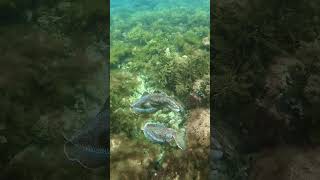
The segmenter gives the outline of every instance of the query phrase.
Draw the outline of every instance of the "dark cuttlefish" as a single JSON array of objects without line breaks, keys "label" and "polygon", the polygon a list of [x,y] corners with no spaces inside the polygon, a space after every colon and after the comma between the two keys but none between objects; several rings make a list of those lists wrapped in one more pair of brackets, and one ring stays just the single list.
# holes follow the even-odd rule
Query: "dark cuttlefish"
[{"label": "dark cuttlefish", "polygon": [[145,137],[153,142],[162,144],[165,143],[169,143],[173,140],[174,140],[177,146],[181,149],[185,149],[186,147],[184,137],[184,133],[179,133],[175,130],[171,128],[167,128],[164,124],[158,123],[154,123],[148,122],[150,123],[146,123],[143,129],[143,130]]},{"label": "dark cuttlefish", "polygon": [[150,94],[146,92],[143,94],[141,98],[134,103],[131,107],[133,110],[134,111],[138,113],[153,113],[163,108],[168,108],[173,111],[177,112],[181,112],[184,110],[183,109],[180,103],[179,103],[172,97],[163,92],[156,91],[156,92]]},{"label": "dark cuttlefish", "polygon": [[109,137],[108,139],[109,133],[109,119],[108,106],[109,100],[107,99],[99,113],[93,118],[90,121],[84,128],[80,130],[70,138],[66,138],[67,141],[64,145],[64,150],[65,154],[69,160],[78,162],[84,167],[90,169],[99,168],[97,167],[107,166],[107,160],[109,156]]}]

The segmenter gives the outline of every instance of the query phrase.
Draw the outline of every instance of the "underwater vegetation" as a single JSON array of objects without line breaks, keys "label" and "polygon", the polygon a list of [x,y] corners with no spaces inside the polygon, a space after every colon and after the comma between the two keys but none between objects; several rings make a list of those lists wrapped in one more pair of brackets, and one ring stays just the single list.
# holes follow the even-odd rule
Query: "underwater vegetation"
[{"label": "underwater vegetation", "polygon": [[[180,178],[200,176],[204,178],[208,170],[199,166],[193,160],[197,159],[199,163],[206,161],[208,151],[203,151],[199,159],[195,152],[188,160],[187,152],[191,150],[186,130],[186,124],[189,119],[189,113],[192,109],[201,107],[209,109],[210,97],[209,41],[209,1],[190,2],[180,1],[134,1],[130,3],[123,1],[117,2],[111,2],[110,57],[111,72],[110,93],[111,119],[110,123],[111,145],[111,155],[110,160],[112,177],[120,179],[129,177],[153,179],[162,178]],[[179,166],[176,162],[186,162],[185,166]],[[182,169],[189,172],[183,175]],[[180,156],[181,160],[177,161]]]},{"label": "underwater vegetation", "polygon": [[[139,84],[139,81],[137,81],[137,77],[134,77],[131,73],[127,72],[119,71],[115,70],[111,70],[110,83],[110,97],[110,119],[117,119],[117,121],[113,121],[110,125],[110,134],[116,133],[114,134],[124,131],[128,133],[128,135],[133,135],[135,131],[138,131],[138,127],[132,126],[132,119],[136,119],[136,115],[130,111],[130,101],[124,98],[119,98],[118,94],[122,94],[126,96],[126,97],[131,95]],[[136,120],[136,124],[137,122],[139,120]]]},{"label": "underwater vegetation", "polygon": [[[312,114],[314,105],[318,103],[316,98],[312,101],[309,97],[317,97],[316,91],[309,91],[309,85],[316,81],[318,75],[319,53],[318,41],[319,24],[317,24],[317,17],[313,15],[319,13],[319,4],[314,1],[307,3],[303,3],[299,1],[292,1],[287,5],[292,8],[292,12],[283,6],[283,2],[274,1],[264,2],[243,1],[242,3],[236,2],[229,4],[218,3],[218,9],[213,14],[216,20],[216,27],[214,28],[215,40],[215,45],[218,51],[214,65],[214,74],[213,81],[215,88],[213,97],[219,114],[227,116],[234,113],[245,112],[242,116],[234,115],[238,117],[243,117],[241,120],[249,131],[257,128],[258,122],[254,120],[256,112],[248,110],[255,106],[257,99],[261,100],[268,96],[274,96],[281,93],[283,97],[276,100],[278,104],[276,106],[281,111],[292,115],[291,125],[295,127],[293,131],[286,129],[285,124],[273,124],[276,126],[283,125],[283,131],[279,132],[288,142],[298,137],[293,134],[297,133],[304,136],[304,141],[308,141],[310,135],[305,134],[312,125],[311,121],[317,124],[318,118]],[[237,4],[246,10],[240,12],[239,8],[226,8]],[[303,117],[298,116],[299,108],[303,109]],[[282,15],[283,19],[277,19],[278,15]],[[284,101],[294,101],[292,104]],[[308,128],[304,130],[299,129],[303,127]],[[307,22],[301,19],[309,19]],[[294,106],[299,107],[296,111]],[[267,16],[272,13],[274,16]],[[287,80],[282,80],[286,76]],[[317,89],[317,85],[312,89]],[[263,23],[260,19],[264,19]],[[280,73],[277,77],[276,73]]]},{"label": "underwater vegetation", "polygon": [[[215,23],[212,24],[214,48],[216,53],[213,61],[212,78],[213,91],[212,101],[215,108],[213,113],[217,124],[227,123],[234,136],[242,138],[236,142],[237,146],[235,156],[226,155],[224,160],[227,164],[215,162],[219,166],[227,166],[216,171],[221,171],[219,179],[247,179],[250,173],[250,158],[253,153],[259,153],[267,148],[277,147],[281,145],[308,146],[319,145],[319,113],[315,109],[319,104],[318,92],[319,86],[318,80],[320,59],[319,52],[319,34],[320,30],[319,21],[320,6],[319,1],[268,1],[239,0],[226,2],[220,1],[215,2],[215,10],[211,11]],[[230,134],[224,133],[225,139],[230,138]],[[271,170],[274,165],[264,168]]]},{"label": "underwater vegetation", "polygon": [[[91,93],[99,94],[92,85],[92,89],[85,87],[89,84],[96,78],[93,72],[97,72],[101,70],[102,62],[89,60],[87,55],[75,48],[67,49],[65,47],[64,41],[42,31],[38,31],[30,27],[22,26],[16,27],[5,27],[1,29],[0,43],[2,44],[0,56],[2,61],[0,87],[1,101],[0,105],[1,109],[1,137],[6,139],[1,149],[2,154],[0,163],[2,171],[1,176],[6,172],[9,176],[25,170],[19,166],[14,169],[15,165],[10,165],[17,163],[21,165],[22,161],[27,166],[31,168],[38,165],[31,166],[27,164],[36,161],[41,164],[45,159],[37,159],[35,155],[33,159],[14,160],[13,157],[22,152],[26,149],[26,155],[20,155],[21,159],[31,153],[44,151],[43,145],[52,143],[63,144],[61,134],[65,129],[70,130],[72,126],[66,125],[70,122],[77,119],[63,121],[66,109],[77,111],[83,109],[91,103],[102,103]],[[30,171],[23,178],[31,178],[35,176],[42,176],[41,173],[30,169]],[[60,149],[53,148],[45,152],[49,154]],[[51,163],[59,166],[62,162],[56,161]],[[84,118],[87,112],[85,109],[81,114]],[[16,176],[16,180],[22,178],[22,174],[20,177]],[[79,121],[74,124],[80,124],[84,122]],[[40,148],[36,145],[43,144]],[[75,104],[81,105],[76,108]],[[49,165],[43,165],[44,168]],[[61,150],[64,146],[60,146]]]},{"label": "underwater vegetation", "polygon": [[[106,16],[106,8],[102,9],[99,0],[94,3],[84,3],[84,1],[69,1],[55,0],[43,2],[39,1],[25,1],[9,0],[0,2],[0,16],[1,20],[0,37],[0,56],[1,62],[0,95],[1,99],[0,126],[1,151],[0,162],[0,179],[71,179],[76,177],[88,179],[93,178],[104,178],[107,174],[98,172],[93,173],[86,170],[79,165],[68,161],[63,151],[64,138],[61,133],[65,133],[69,137],[89,121],[89,117],[95,116],[105,100],[105,80],[104,75],[107,44],[105,43],[106,31],[102,25],[102,16]],[[74,24],[69,23],[70,19]]]},{"label": "underwater vegetation", "polygon": [[[137,91],[141,94],[149,88],[151,90],[162,89],[173,94],[184,103],[189,95],[194,90],[203,95],[205,100],[208,95],[209,77],[209,50],[202,43],[202,39],[208,37],[209,33],[209,23],[208,12],[201,10],[193,10],[186,8],[175,8],[168,10],[146,11],[142,13],[137,12],[126,19],[121,19],[121,13],[113,12],[111,20],[111,65],[113,66],[111,80],[111,94],[114,93],[111,97],[126,97]],[[197,81],[198,85],[194,88],[194,81]],[[118,103],[111,103],[111,106],[116,105]],[[120,68],[124,71],[118,72]],[[187,14],[194,14],[191,17]],[[142,90],[136,86],[143,88]],[[121,106],[124,108],[129,106]]]},{"label": "underwater vegetation", "polygon": [[[111,65],[122,66],[132,73],[143,75],[148,84],[155,88],[168,90],[174,94],[183,101],[188,96],[192,89],[194,81],[202,79],[205,80],[204,85],[209,85],[209,78],[204,78],[209,75],[209,51],[202,43],[202,39],[208,37],[209,33],[209,19],[206,11],[200,11],[180,8],[157,11],[148,11],[143,13],[137,13],[133,16],[129,16],[125,21],[115,13],[112,14],[111,25],[112,32],[111,35]],[[209,96],[205,92],[201,92],[205,96]],[[187,15],[192,13],[192,17]]]}]

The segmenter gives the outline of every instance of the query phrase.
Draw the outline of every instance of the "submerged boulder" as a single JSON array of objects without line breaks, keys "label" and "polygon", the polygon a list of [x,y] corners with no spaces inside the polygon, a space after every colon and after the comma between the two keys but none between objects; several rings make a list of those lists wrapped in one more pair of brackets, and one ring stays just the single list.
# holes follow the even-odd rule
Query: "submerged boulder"
[{"label": "submerged boulder", "polygon": [[207,109],[198,108],[198,109],[191,110],[191,114],[190,117],[187,122],[187,130],[188,146],[190,149],[194,149],[201,148],[201,149],[205,148],[209,149],[210,143],[210,111],[211,110]]}]

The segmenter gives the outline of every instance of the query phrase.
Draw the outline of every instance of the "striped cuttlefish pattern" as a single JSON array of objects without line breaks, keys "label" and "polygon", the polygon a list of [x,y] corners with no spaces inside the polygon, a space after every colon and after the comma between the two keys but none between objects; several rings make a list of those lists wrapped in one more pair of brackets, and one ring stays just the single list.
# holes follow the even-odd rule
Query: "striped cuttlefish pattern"
[{"label": "striped cuttlefish pattern", "polygon": [[81,129],[70,138],[65,138],[66,140],[64,147],[64,152],[66,156],[69,160],[77,162],[84,167],[90,169],[101,167],[107,165],[107,160],[109,156],[108,138],[109,130],[109,115],[107,111],[107,107],[108,99],[101,110],[96,116],[89,120],[89,123],[82,129]]}]

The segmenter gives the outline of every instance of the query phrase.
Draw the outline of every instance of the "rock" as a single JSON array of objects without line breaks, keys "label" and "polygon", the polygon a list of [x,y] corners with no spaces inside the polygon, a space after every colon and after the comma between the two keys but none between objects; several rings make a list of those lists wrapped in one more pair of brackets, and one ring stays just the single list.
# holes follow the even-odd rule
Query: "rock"
[{"label": "rock", "polygon": [[209,150],[210,142],[210,110],[208,109],[196,108],[198,109],[191,110],[191,114],[189,119],[187,120],[187,124],[186,128],[187,136],[188,147],[192,149],[193,148],[200,148],[204,149],[208,148]]}]

